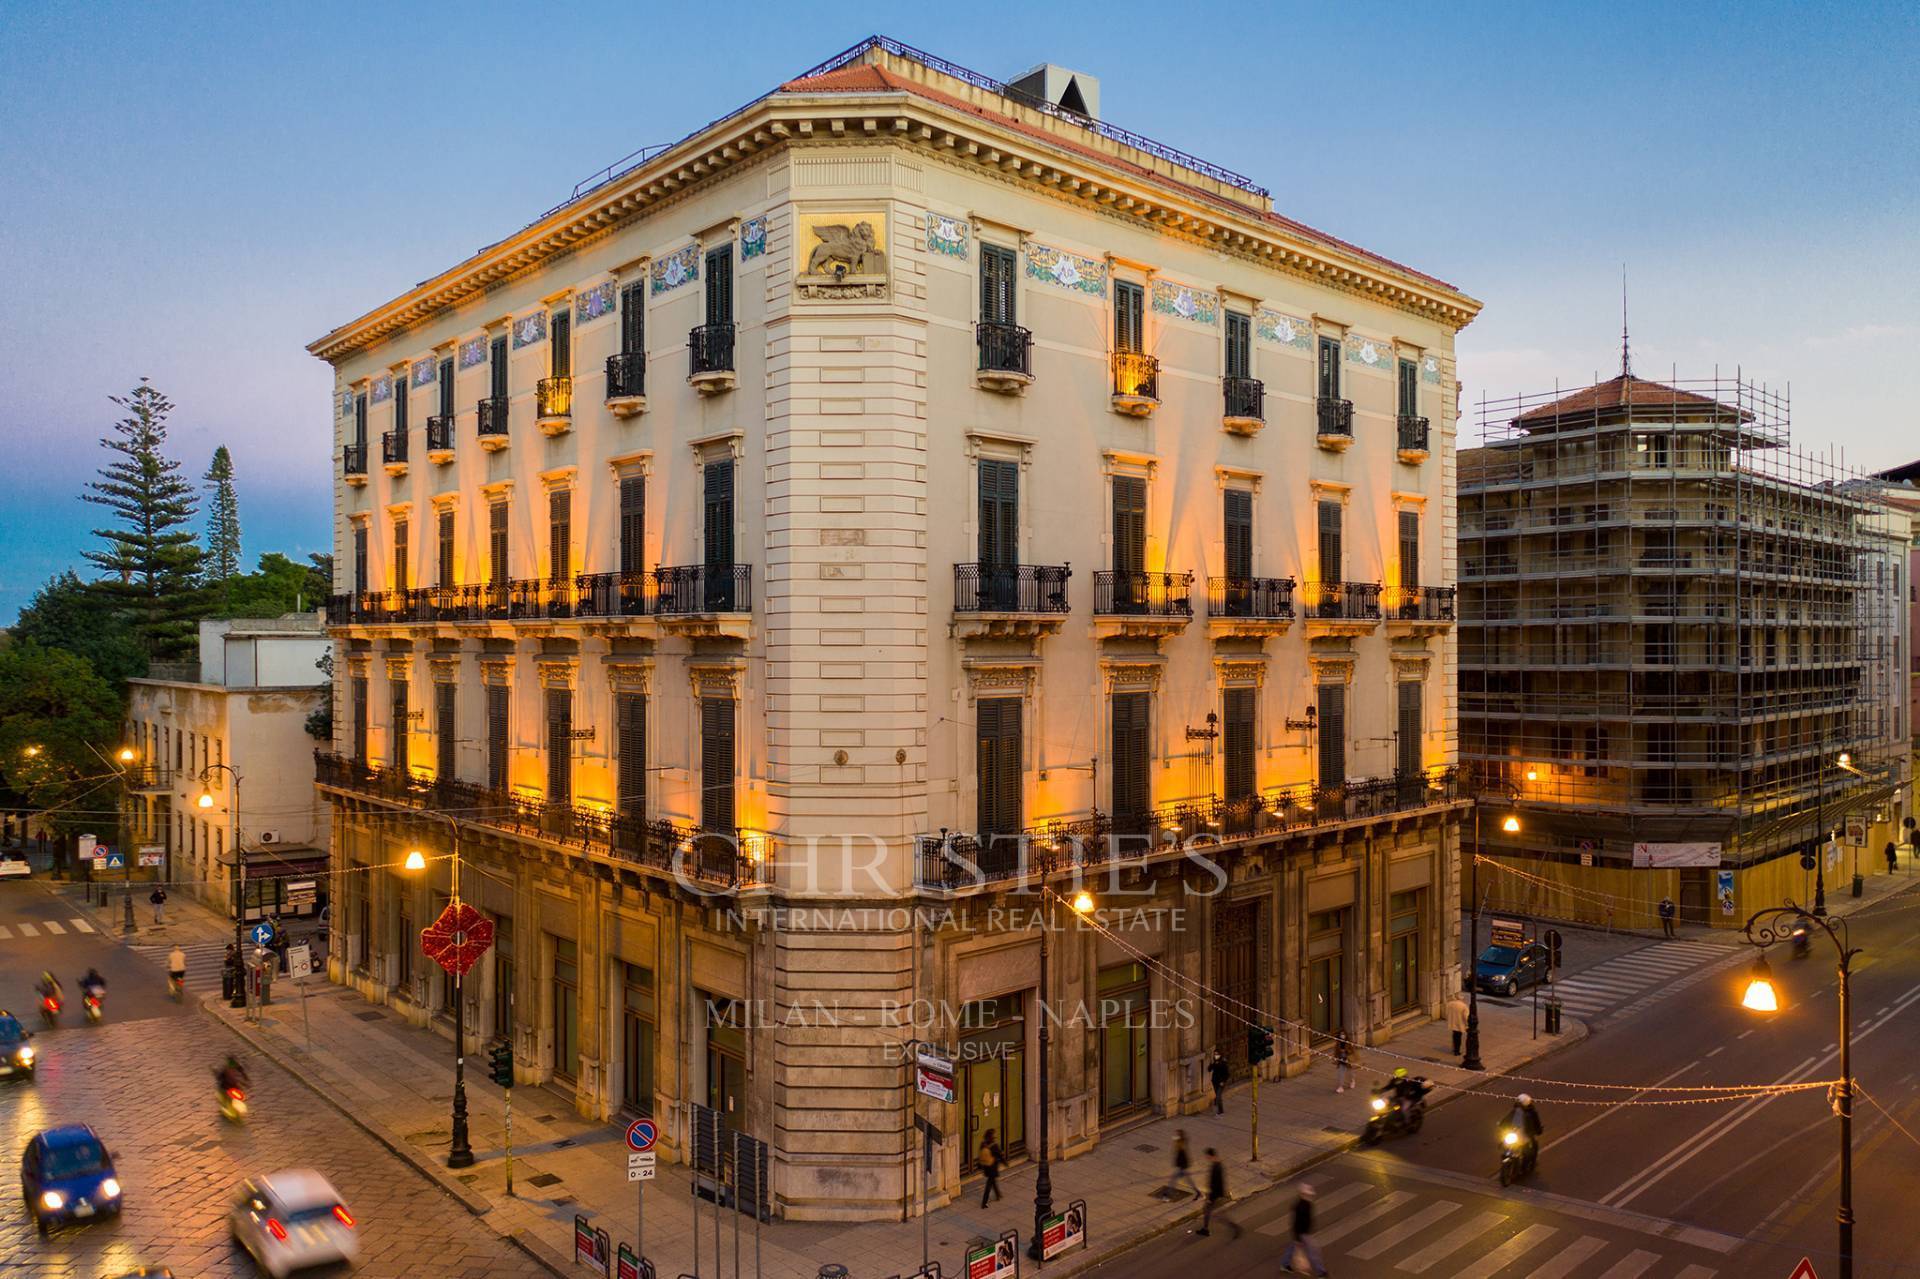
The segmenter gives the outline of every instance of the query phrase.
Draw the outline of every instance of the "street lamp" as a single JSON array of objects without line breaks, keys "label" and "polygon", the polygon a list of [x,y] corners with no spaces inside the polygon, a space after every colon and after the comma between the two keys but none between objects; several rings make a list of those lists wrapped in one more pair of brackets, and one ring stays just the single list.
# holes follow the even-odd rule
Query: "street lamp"
[{"label": "street lamp", "polygon": [[[454,1169],[470,1167],[476,1162],[469,1141],[468,1108],[464,1080],[465,1029],[464,1022],[464,972],[457,964],[452,970],[455,1011],[455,1061],[451,1124],[452,1132],[447,1166]],[[451,857],[450,899],[452,908],[460,907],[460,867],[459,826],[456,819],[445,813],[422,813],[447,823]],[[407,871],[425,871],[428,857],[418,848],[406,852],[403,865]],[[402,938],[402,944],[415,944],[412,938]]]},{"label": "street lamp", "polygon": [[214,797],[210,788],[210,778],[215,771],[224,771],[232,780],[233,798],[230,808],[230,842],[235,868],[233,897],[235,970],[233,976],[234,987],[229,999],[229,1007],[242,1008],[246,1007],[246,989],[243,964],[244,944],[245,860],[241,843],[239,818],[241,777],[232,767],[223,763],[212,763],[203,768],[198,776],[203,788],[195,803],[201,810],[214,808]]},{"label": "street lamp", "polygon": [[[1039,1085],[1039,1125],[1034,1210],[1034,1227],[1026,1255],[1036,1261],[1041,1261],[1045,1223],[1052,1213],[1050,1165],[1050,1040],[1049,1019],[1044,1005],[1047,998],[1050,949],[1049,942],[1053,916],[1051,895],[1047,885],[1051,854],[1042,859],[1040,888],[1044,912],[1040,940],[1040,959],[1035,1014],[1038,1019]],[[1087,915],[1094,909],[1095,902],[1091,892],[1079,890],[1071,900],[1070,907],[1078,915]]]},{"label": "street lamp", "polygon": [[[1823,918],[1827,913],[1824,882],[1824,868],[1828,838],[1824,820],[1824,796],[1828,759],[1823,747],[1817,768],[1815,870],[1816,874],[1814,903],[1810,914]],[[1841,769],[1858,774],[1852,765],[1850,752],[1842,750],[1831,761]]]},{"label": "street lamp", "polygon": [[[1742,930],[1749,943],[1764,948],[1786,935],[1795,923],[1820,928],[1834,945],[1838,958],[1840,1035],[1838,1040],[1841,1076],[1834,1088],[1833,1106],[1840,1123],[1839,1202],[1836,1214],[1840,1279],[1853,1279],[1853,1230],[1851,1136],[1854,1084],[1851,1063],[1851,962],[1860,952],[1849,946],[1846,920],[1830,918],[1790,903],[1761,910],[1748,919]],[[1753,967],[1742,1005],[1751,1010],[1770,1013],[1778,1009],[1779,1001],[1764,954]]]},{"label": "street lamp", "polygon": [[[1478,985],[1477,971],[1481,901],[1477,883],[1479,862],[1481,854],[1481,813],[1483,805],[1476,795],[1474,810],[1474,849],[1470,865],[1471,927],[1472,932],[1469,961],[1469,1013],[1465,1035],[1462,1069],[1479,1072],[1484,1069],[1480,1054],[1479,1025],[1477,1006]],[[1522,828],[1517,813],[1509,812],[1501,822],[1502,832],[1515,835]],[[1517,792],[1510,783],[1502,783],[1517,802]]]}]

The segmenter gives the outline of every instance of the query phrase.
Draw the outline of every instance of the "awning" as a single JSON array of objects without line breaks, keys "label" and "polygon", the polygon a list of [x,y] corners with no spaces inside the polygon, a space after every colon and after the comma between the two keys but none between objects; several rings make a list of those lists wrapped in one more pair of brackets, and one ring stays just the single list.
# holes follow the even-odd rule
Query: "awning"
[{"label": "awning", "polygon": [[313,850],[300,850],[294,855],[284,855],[256,850],[246,850],[245,876],[248,881],[294,877],[325,877],[330,871],[330,858]]}]

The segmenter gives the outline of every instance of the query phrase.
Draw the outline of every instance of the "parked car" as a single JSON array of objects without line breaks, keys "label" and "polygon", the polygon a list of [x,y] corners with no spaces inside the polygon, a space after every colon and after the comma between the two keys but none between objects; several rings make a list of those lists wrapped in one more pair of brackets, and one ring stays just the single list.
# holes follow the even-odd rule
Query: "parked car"
[{"label": "parked car", "polygon": [[24,854],[12,851],[0,852],[0,878],[30,877],[33,869]]},{"label": "parked car", "polygon": [[0,1008],[0,1078],[34,1078],[36,1065],[36,1051],[31,1045],[32,1034],[9,1012]]},{"label": "parked car", "polygon": [[232,1237],[272,1279],[283,1279],[294,1270],[357,1258],[359,1248],[355,1219],[332,1186],[316,1170],[286,1170],[250,1180],[242,1184],[229,1217]]},{"label": "parked car", "polygon": [[85,1125],[69,1125],[41,1131],[28,1144],[22,1158],[22,1194],[41,1234],[45,1234],[55,1223],[86,1220],[122,1211],[122,1188],[116,1177],[111,1154],[92,1128]]},{"label": "parked car", "polygon": [[1476,980],[1481,991],[1495,995],[1512,996],[1547,979],[1548,972],[1547,956],[1538,947],[1520,948],[1493,944],[1482,952],[1476,965]]}]

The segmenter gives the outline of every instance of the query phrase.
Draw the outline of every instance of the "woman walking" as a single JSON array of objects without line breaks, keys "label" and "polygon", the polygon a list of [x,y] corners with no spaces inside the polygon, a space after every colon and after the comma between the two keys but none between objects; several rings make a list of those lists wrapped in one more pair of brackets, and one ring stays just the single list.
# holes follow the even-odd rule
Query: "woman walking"
[{"label": "woman walking", "polygon": [[981,1204],[982,1209],[987,1207],[994,1195],[1004,1199],[1004,1192],[999,1189],[998,1180],[1004,1157],[996,1139],[995,1130],[988,1130],[983,1136],[975,1161],[984,1174],[985,1182]]}]

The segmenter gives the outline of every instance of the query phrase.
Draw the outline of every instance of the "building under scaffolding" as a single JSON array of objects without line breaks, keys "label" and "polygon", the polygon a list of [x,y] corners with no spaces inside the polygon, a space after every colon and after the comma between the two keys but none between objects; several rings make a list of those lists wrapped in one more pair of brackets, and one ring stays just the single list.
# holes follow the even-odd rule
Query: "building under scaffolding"
[{"label": "building under scaffolding", "polygon": [[1518,805],[1522,832],[1486,838],[1495,872],[1479,877],[1486,904],[1562,918],[1647,927],[1662,896],[1672,896],[1687,919],[1735,926],[1762,905],[1811,896],[1813,874],[1801,868],[1821,829],[1840,832],[1823,871],[1829,893],[1846,893],[1854,872],[1880,870],[1910,801],[1907,711],[1900,661],[1907,589],[1906,522],[1834,465],[1789,448],[1789,399],[1741,378],[1658,382],[1630,375],[1581,389],[1481,403],[1483,447],[1459,453],[1460,761],[1477,775],[1484,803]]}]

